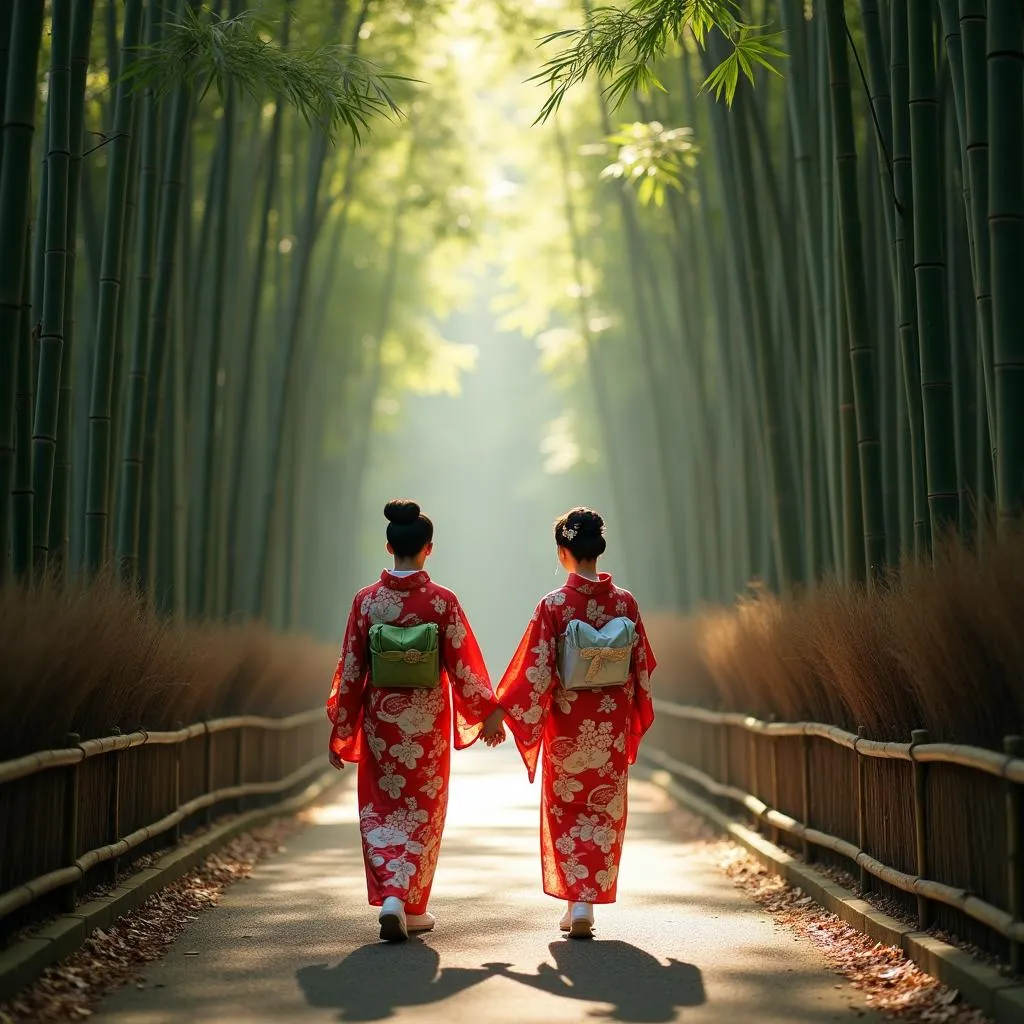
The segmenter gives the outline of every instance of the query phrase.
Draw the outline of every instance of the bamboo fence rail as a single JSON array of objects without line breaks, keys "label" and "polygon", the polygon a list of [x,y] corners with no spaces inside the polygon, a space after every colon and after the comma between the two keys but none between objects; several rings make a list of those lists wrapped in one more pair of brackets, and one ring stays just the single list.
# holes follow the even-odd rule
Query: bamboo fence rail
[{"label": "bamboo fence rail", "polygon": [[[949,907],[1006,940],[1012,967],[1020,969],[1024,957],[1024,739],[1006,736],[1003,752],[949,743],[930,743],[926,730],[913,730],[910,742],[882,742],[821,723],[765,722],[742,714],[717,712],[658,699],[656,727],[645,753],[653,763],[707,792],[712,798],[740,806],[777,841],[793,846],[809,861],[825,850],[859,870],[861,889],[870,890],[873,879],[915,899],[918,926],[925,930],[934,923],[936,906]],[[959,820],[948,821],[948,797],[935,782],[948,786],[974,784],[978,800],[958,801]],[[979,817],[996,806],[1004,819],[998,835],[990,835],[990,818],[979,828]],[[930,779],[938,765],[973,774],[974,779]],[[896,797],[906,795],[913,822],[900,822]],[[886,764],[905,765],[899,778],[884,773]],[[843,760],[814,744],[824,740]]]},{"label": "bamboo fence rail", "polygon": [[82,741],[71,734],[66,748],[39,752],[0,764],[0,939],[7,938],[30,922],[73,910],[80,890],[115,884],[126,867],[146,854],[177,844],[184,831],[206,824],[225,812],[238,812],[300,787],[324,768],[326,719],[322,707],[281,719],[248,715],[217,719],[163,732],[138,731]]}]

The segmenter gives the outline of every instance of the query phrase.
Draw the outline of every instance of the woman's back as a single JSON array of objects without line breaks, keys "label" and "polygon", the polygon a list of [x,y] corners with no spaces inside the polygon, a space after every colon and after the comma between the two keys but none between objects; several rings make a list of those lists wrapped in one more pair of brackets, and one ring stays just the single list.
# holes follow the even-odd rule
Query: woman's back
[{"label": "woman's back", "polygon": [[356,595],[354,601],[371,624],[413,625],[428,622],[442,623],[451,604],[458,601],[453,592],[433,581],[425,570],[403,571],[385,570],[377,580],[360,590]]},{"label": "woman's back", "polygon": [[[423,566],[433,547],[433,525],[415,502],[403,500],[387,503],[387,549],[396,565],[355,595],[349,613],[341,654],[326,707],[332,726],[329,755],[337,767],[346,761],[358,763],[358,802],[369,903],[380,908],[381,938],[400,941],[411,931],[430,930],[434,922],[427,908],[445,820],[453,722],[455,747],[466,747],[482,735],[485,719],[497,709],[481,652],[454,592],[432,581]],[[414,628],[434,624],[437,631]]]},{"label": "woman's back", "polygon": [[585,937],[593,933],[593,904],[614,902],[627,812],[628,768],[636,759],[639,744],[654,717],[649,678],[655,664],[636,601],[630,592],[615,585],[609,574],[597,572],[597,561],[605,549],[603,520],[595,511],[577,507],[555,523],[555,541],[560,562],[569,573],[565,584],[541,599],[498,688],[498,698],[532,781],[540,758],[543,765],[541,804],[541,855],[544,892],[570,904],[559,925],[573,936]]},{"label": "woman's back", "polygon": [[[478,737],[483,719],[491,706],[492,693],[481,651],[466,622],[458,597],[450,590],[434,582],[424,570],[406,572],[384,571],[378,580],[359,591],[353,600],[345,635],[342,661],[328,704],[328,713],[354,703],[356,713],[345,716],[336,723],[337,743],[334,748],[345,760],[362,760],[362,738],[359,727],[359,711],[374,715],[387,695],[390,714],[400,705],[421,707],[424,714],[447,715],[449,704],[449,680],[453,690],[455,709],[455,747],[466,747]],[[380,690],[366,685],[370,667],[370,628],[375,625],[413,626],[431,622],[437,624],[442,684],[435,690]]]},{"label": "woman's back", "polygon": [[[601,573],[594,580],[572,572],[563,586],[547,594],[537,605],[529,627],[503,676],[499,699],[510,717],[513,731],[532,777],[542,738],[553,729],[564,728],[553,716],[557,714],[605,714],[600,710],[615,702],[629,720],[628,709],[635,709],[640,722],[629,723],[629,734],[626,739],[630,763],[634,760],[639,740],[654,716],[650,696],[650,652],[636,600],[628,590],[616,586],[609,573]],[[558,677],[557,660],[558,641],[571,621],[579,620],[599,630],[615,618],[626,618],[637,624],[639,641],[633,649],[629,676],[618,692],[565,688]],[[544,714],[549,706],[552,718]]]}]

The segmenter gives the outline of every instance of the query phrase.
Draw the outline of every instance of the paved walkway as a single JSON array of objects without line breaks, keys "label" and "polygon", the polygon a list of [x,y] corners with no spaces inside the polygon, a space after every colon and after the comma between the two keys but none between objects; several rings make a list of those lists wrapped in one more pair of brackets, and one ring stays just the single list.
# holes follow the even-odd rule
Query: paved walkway
[{"label": "paved walkway", "polygon": [[667,798],[651,784],[634,779],[618,905],[598,908],[598,937],[593,943],[564,940],[556,928],[562,906],[539,892],[537,787],[530,787],[509,743],[496,753],[479,746],[455,756],[449,818],[431,907],[439,919],[435,933],[396,947],[378,943],[375,913],[366,905],[353,790],[346,784],[317,813],[317,823],[292,839],[287,851],[260,864],[253,878],[230,887],[221,906],[192,922],[162,961],[147,968],[145,986],[125,988],[106,1001],[95,1018],[107,1024],[152,1024],[156,1022],[373,1021],[514,1024],[571,1024],[578,1021],[665,1022],[756,1022],[763,1024],[852,1020],[863,1004],[857,992],[828,971],[814,947],[779,928],[714,868],[696,864],[673,832]]}]

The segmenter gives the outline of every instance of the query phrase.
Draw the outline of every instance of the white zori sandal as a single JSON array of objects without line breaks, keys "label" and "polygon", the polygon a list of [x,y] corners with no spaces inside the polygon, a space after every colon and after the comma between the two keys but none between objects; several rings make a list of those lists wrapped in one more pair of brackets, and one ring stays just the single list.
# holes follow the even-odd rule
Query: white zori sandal
[{"label": "white zori sandal", "polygon": [[434,916],[428,912],[416,915],[410,914],[407,915],[407,929],[410,934],[432,931],[436,922]]},{"label": "white zori sandal", "polygon": [[410,933],[426,932],[434,929],[435,919],[431,914],[406,915],[404,901],[396,897],[386,897],[379,913],[380,940],[390,942],[400,942],[406,940]]},{"label": "white zori sandal", "polygon": [[568,906],[560,922],[560,929],[568,934],[570,938],[592,938],[594,929],[594,912],[593,905],[589,903],[577,902]]},{"label": "white zori sandal", "polygon": [[392,896],[384,899],[379,916],[380,932],[380,939],[389,942],[400,942],[408,939],[408,932],[407,919],[403,901],[397,897]]}]

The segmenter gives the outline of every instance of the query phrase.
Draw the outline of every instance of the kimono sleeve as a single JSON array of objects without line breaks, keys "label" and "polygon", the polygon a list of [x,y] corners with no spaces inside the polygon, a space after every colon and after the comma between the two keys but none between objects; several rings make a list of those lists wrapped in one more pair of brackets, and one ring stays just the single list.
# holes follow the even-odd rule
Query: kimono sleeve
[{"label": "kimono sleeve", "polygon": [[657,663],[641,618],[638,612],[636,618],[637,639],[632,667],[633,697],[630,720],[630,733],[628,747],[629,764],[635,763],[642,738],[650,727],[655,718],[651,682],[651,677],[656,667]]},{"label": "kimono sleeve", "polygon": [[459,602],[452,598],[448,602],[443,624],[444,634],[442,649],[444,667],[451,684],[454,726],[454,745],[456,749],[465,749],[479,738],[484,721],[497,707],[489,676],[480,647]]},{"label": "kimono sleeve", "polygon": [[545,724],[552,700],[556,677],[557,634],[546,604],[543,600],[538,606],[498,687],[498,702],[506,713],[506,722],[511,730],[532,782],[535,776]]},{"label": "kimono sleeve", "polygon": [[366,620],[361,616],[358,597],[351,607],[340,656],[326,705],[327,715],[332,725],[330,752],[332,761],[359,762],[363,751],[362,721],[364,689],[367,669],[368,634]]}]

